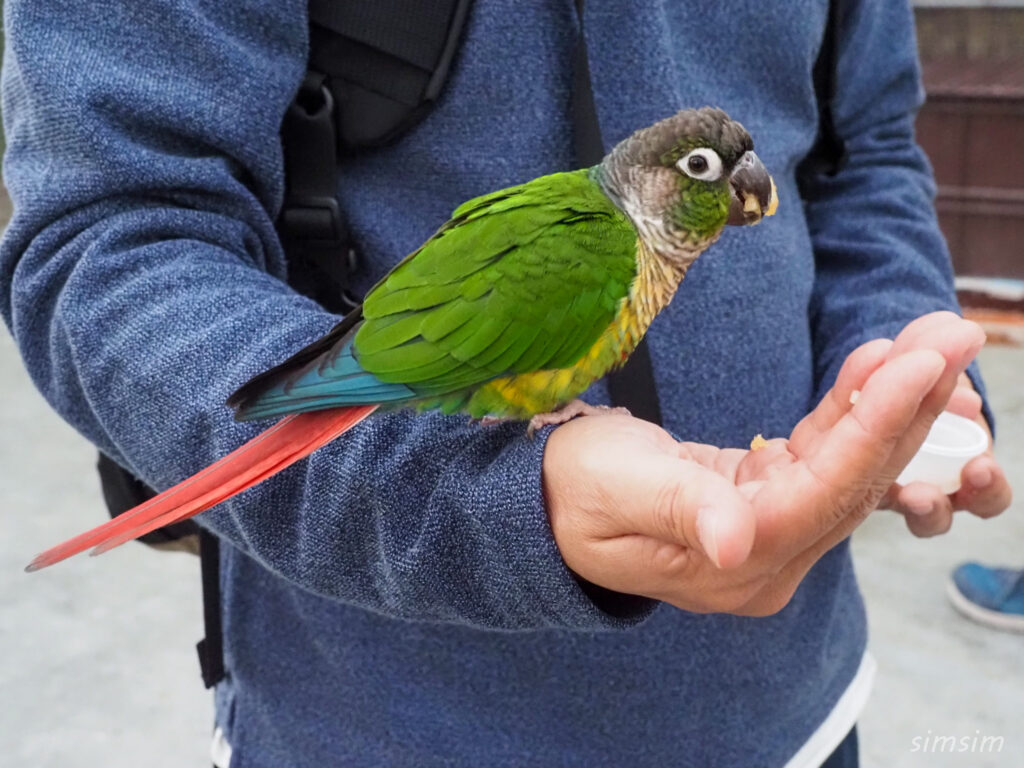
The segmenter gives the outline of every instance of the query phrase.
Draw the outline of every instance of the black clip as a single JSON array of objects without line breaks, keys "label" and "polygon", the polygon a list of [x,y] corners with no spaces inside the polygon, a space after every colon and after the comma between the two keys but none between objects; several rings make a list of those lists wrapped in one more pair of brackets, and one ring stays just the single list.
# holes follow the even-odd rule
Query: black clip
[{"label": "black clip", "polygon": [[347,228],[343,223],[338,202],[333,196],[311,195],[289,195],[288,201],[281,214],[280,223],[283,234],[290,239],[308,246],[328,248],[333,245],[340,247],[347,243]]},{"label": "black clip", "polygon": [[336,133],[333,97],[322,76],[311,72],[306,77],[296,97],[287,110],[282,126],[287,181],[286,194],[280,220],[283,235],[294,241],[315,246],[342,245],[348,239],[336,197],[337,167]]},{"label": "black clip", "polygon": [[346,289],[358,264],[358,259],[336,197],[337,185],[337,137],[335,101],[321,74],[309,71],[281,124],[287,184],[285,199],[278,222],[279,233],[291,259],[304,264],[315,273],[297,287],[334,311],[347,311],[358,305]]}]

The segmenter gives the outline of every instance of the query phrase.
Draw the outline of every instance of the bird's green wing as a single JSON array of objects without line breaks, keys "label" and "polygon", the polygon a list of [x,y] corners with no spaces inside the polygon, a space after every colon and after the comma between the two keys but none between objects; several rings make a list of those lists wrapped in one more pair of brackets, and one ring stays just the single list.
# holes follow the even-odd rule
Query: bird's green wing
[{"label": "bird's green wing", "polygon": [[360,366],[382,382],[402,383],[425,398],[463,390],[504,375],[570,367],[589,350],[612,321],[636,274],[636,230],[584,170],[542,177],[528,183],[471,200],[458,208],[448,224],[384,278],[369,294],[363,304],[364,321],[353,339],[353,352]]}]

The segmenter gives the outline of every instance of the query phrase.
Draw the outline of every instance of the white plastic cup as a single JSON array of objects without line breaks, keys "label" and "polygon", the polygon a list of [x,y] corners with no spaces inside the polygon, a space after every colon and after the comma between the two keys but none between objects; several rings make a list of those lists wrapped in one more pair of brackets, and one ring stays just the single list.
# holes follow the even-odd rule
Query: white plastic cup
[{"label": "white plastic cup", "polygon": [[989,443],[988,435],[980,425],[969,419],[944,411],[935,420],[922,446],[897,479],[897,483],[904,485],[917,481],[935,484],[946,494],[954,493],[961,488],[961,472],[969,461],[987,450]]}]

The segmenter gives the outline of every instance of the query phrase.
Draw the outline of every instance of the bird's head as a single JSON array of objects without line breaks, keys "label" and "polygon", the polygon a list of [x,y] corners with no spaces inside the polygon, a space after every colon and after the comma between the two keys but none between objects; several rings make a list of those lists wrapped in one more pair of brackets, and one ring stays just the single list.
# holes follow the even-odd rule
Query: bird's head
[{"label": "bird's head", "polygon": [[597,172],[601,184],[616,203],[633,221],[647,245],[663,256],[690,262],[715,240],[727,224],[749,225],[775,213],[778,202],[775,184],[753,149],[753,141],[745,129],[719,108],[685,110],[637,132],[621,142],[604,158]]}]

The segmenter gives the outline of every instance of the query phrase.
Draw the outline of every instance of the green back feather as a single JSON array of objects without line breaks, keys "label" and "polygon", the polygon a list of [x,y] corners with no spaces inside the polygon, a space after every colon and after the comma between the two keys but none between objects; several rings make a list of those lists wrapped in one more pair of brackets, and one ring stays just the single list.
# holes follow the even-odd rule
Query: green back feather
[{"label": "green back feather", "polygon": [[383,381],[404,383],[424,398],[463,390],[505,375],[571,366],[591,348],[612,320],[637,273],[635,229],[584,170],[547,176],[465,202],[454,212],[451,221],[372,289],[363,304],[364,321],[352,344],[360,366]]}]

